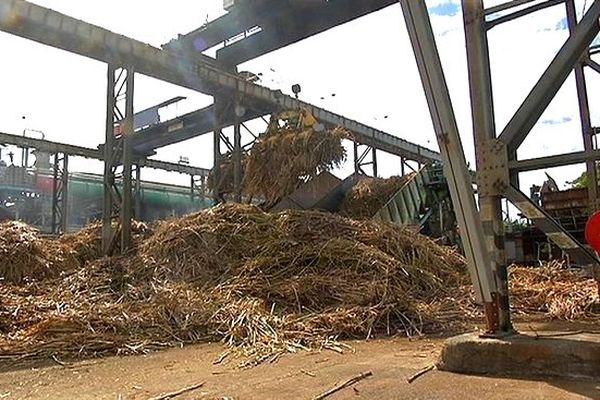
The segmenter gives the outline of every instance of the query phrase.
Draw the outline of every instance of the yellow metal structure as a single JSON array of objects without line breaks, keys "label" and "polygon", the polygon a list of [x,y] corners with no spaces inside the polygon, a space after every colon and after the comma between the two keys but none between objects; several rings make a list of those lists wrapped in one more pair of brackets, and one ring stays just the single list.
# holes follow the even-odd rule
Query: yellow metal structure
[{"label": "yellow metal structure", "polygon": [[291,110],[278,113],[272,115],[270,128],[278,129],[281,127],[280,122],[283,122],[283,127],[293,129],[302,129],[313,128],[317,130],[318,127],[323,125],[318,123],[317,119],[308,111],[304,110]]}]

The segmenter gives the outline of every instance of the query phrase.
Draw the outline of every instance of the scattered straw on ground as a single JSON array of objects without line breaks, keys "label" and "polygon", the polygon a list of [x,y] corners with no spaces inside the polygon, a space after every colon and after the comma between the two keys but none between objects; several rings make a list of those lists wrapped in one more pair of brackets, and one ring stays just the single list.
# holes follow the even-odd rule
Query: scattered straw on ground
[{"label": "scattered straw on ground", "polygon": [[372,217],[386,204],[388,200],[406,184],[414,175],[414,173],[402,176],[395,176],[387,178],[362,177],[359,181],[346,196],[340,208],[340,213],[346,217],[358,219],[367,219]]},{"label": "scattered straw on ground", "polygon": [[510,268],[510,285],[511,301],[516,310],[523,313],[544,313],[552,318],[568,320],[598,317],[598,286],[595,280],[580,270],[571,270],[559,265],[549,264],[541,267],[522,267],[514,266]]}]

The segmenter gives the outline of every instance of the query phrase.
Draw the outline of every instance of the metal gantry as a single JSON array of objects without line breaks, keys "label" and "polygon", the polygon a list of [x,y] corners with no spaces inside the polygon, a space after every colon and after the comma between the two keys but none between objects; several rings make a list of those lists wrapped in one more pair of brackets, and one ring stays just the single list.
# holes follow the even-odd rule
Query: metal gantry
[{"label": "metal gantry", "polygon": [[[130,234],[129,222],[132,215],[130,197],[132,153],[127,148],[142,149],[141,156],[148,156],[157,148],[209,132],[214,132],[214,154],[213,183],[219,185],[223,156],[220,149],[224,143],[233,164],[233,198],[239,201],[241,197],[242,165],[241,127],[246,121],[285,110],[303,110],[310,113],[321,123],[327,126],[341,126],[352,132],[357,143],[371,148],[372,162],[376,175],[376,149],[419,162],[440,161],[440,155],[436,152],[286,95],[279,90],[273,90],[256,84],[235,73],[235,68],[222,68],[215,60],[203,55],[192,56],[177,50],[163,50],[23,0],[5,0],[0,7],[0,29],[41,43],[105,62],[109,65],[109,87],[106,140],[104,151],[105,169],[105,194],[103,220],[103,248],[108,254],[114,247],[117,232],[121,232],[121,248],[127,250]],[[150,129],[152,137],[141,132],[130,142],[127,133],[131,124],[121,123],[115,139],[114,122],[126,115],[112,114],[116,95],[129,85],[121,86],[113,75],[119,71],[133,71],[213,96],[216,102],[213,106]],[[348,14],[351,19],[368,12],[362,3],[357,1],[354,5],[362,12]],[[233,141],[223,134],[223,127],[234,125]],[[326,29],[334,21],[324,17],[325,23],[321,29]],[[119,192],[115,182],[122,180],[123,192]],[[242,99],[245,112],[237,114]],[[381,8],[393,1],[387,0],[376,6]],[[221,192],[214,197],[221,198]],[[18,24],[10,23],[18,19]],[[145,144],[147,136],[149,144]]]},{"label": "metal gantry", "polygon": [[51,234],[61,234],[65,233],[67,229],[68,205],[68,184],[69,180],[68,173],[68,161],[69,157],[68,153],[55,153],[54,159],[53,170],[52,205],[51,220]]},{"label": "metal gantry", "polygon": [[[443,158],[447,177],[476,292],[485,303],[489,331],[497,334],[512,332],[506,260],[504,250],[504,233],[501,202],[505,197],[531,220],[555,243],[581,264],[597,266],[599,260],[520,190],[518,173],[522,171],[581,162],[586,162],[589,179],[593,182],[589,190],[590,205],[597,205],[597,195],[595,167],[598,153],[593,147],[592,137],[596,131],[591,127],[583,64],[594,65],[590,58],[589,46],[600,31],[600,1],[594,1],[581,20],[577,22],[573,0],[549,0],[525,7],[505,15],[496,15],[533,2],[526,0],[511,1],[486,10],[482,0],[462,0],[468,66],[473,127],[477,166],[477,184],[479,200],[479,217],[473,199],[473,190],[467,178],[468,172],[432,30],[424,1],[401,0],[401,3]],[[500,134],[496,135],[487,31],[499,24],[560,3],[565,3],[570,35],[517,111]],[[516,152],[573,69],[575,73],[584,143],[584,152],[543,157],[538,159],[518,160]],[[495,17],[486,21],[487,15]]]},{"label": "metal gantry", "polygon": [[[131,136],[133,132],[133,105],[134,73],[132,69],[118,68],[109,63],[107,78],[107,113],[104,152],[104,194],[103,207],[102,246],[104,254],[111,254],[114,250],[119,239],[121,251],[125,251],[131,246],[131,222],[133,215],[133,195],[132,174],[133,156],[131,146]],[[116,140],[118,135],[124,140]],[[122,188],[117,185],[120,180]]]},{"label": "metal gantry", "polygon": [[376,177],[378,176],[377,163],[377,149],[369,145],[361,145],[358,141],[353,141],[354,169],[355,173],[363,175],[367,175],[369,166],[372,173],[372,176]]},{"label": "metal gantry", "polygon": [[443,159],[445,173],[458,222],[461,229],[461,236],[468,263],[469,269],[477,299],[485,305],[487,323],[487,331],[492,332],[498,331],[498,291],[496,283],[491,274],[489,255],[483,237],[483,227],[477,211],[471,180],[447,86],[426,5],[424,1],[401,0],[401,5],[420,74],[436,135]]},{"label": "metal gantry", "polygon": [[[591,126],[583,66],[588,57],[590,45],[599,32],[600,2],[594,0],[581,20],[577,24],[573,0],[561,1],[545,1],[511,13],[486,22],[486,15],[491,15],[490,10],[485,10],[481,1],[464,0],[465,28],[468,52],[468,59],[474,119],[474,128],[476,135],[485,138],[476,148],[479,164],[479,191],[482,197],[500,198],[505,196],[526,216],[535,222],[561,248],[571,254],[579,264],[592,264],[597,262],[596,257],[578,242],[519,190],[518,183],[519,166],[527,165],[529,170],[580,162],[586,162],[588,177],[594,179],[597,155],[592,146],[593,130]],[[491,127],[494,123],[487,31],[496,25],[539,10],[563,3],[565,4],[570,35],[517,111],[498,136]],[[584,151],[575,158],[572,153],[556,155],[522,161],[517,159],[517,150],[573,70],[575,74],[583,135]],[[597,206],[597,191],[595,180],[590,180],[589,188],[590,206]],[[509,2],[502,7],[502,11],[510,11],[517,3]],[[501,226],[497,214],[492,219]],[[495,212],[483,209],[483,214],[490,214]],[[496,237],[495,242],[503,242]]]},{"label": "metal gantry", "polygon": [[[473,128],[476,152],[480,213],[499,293],[499,326],[501,331],[511,331],[512,327],[510,319],[506,260],[504,252],[504,234],[501,203],[503,197],[508,199],[555,243],[582,265],[595,265],[598,261],[594,254],[589,251],[519,189],[519,172],[586,161],[588,177],[591,181],[589,189],[590,206],[597,205],[596,171],[595,166],[598,155],[592,145],[592,132],[583,65],[589,58],[589,47],[599,31],[600,2],[594,1],[581,21],[577,22],[573,0],[560,1],[548,0],[513,11],[514,7],[519,7],[532,1],[511,1],[486,10],[481,0],[462,0],[470,87]],[[552,61],[509,122],[498,136],[495,131],[494,107],[492,93],[492,81],[487,32],[497,25],[534,12],[565,3],[570,35]],[[584,152],[542,157],[538,159],[517,160],[517,150],[570,74],[574,69],[575,75],[584,145]],[[493,18],[494,13],[507,11],[511,13]],[[486,15],[494,19],[487,20]]]}]

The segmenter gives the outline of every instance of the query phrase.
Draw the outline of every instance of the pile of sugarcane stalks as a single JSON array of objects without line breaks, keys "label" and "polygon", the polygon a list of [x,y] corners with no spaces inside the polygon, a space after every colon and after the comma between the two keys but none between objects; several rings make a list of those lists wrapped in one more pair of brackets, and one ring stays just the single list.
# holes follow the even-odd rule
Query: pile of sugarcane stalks
[{"label": "pile of sugarcane stalks", "polygon": [[[59,241],[62,246],[82,265],[89,261],[93,261],[102,257],[102,222],[95,222],[86,226],[77,232],[67,234],[61,237]],[[139,243],[152,234],[151,228],[147,224],[137,221],[132,221],[132,236],[134,244]],[[120,234],[120,229],[114,221],[113,227],[117,229],[116,236]],[[118,253],[120,248],[120,243],[117,243],[116,253]]]},{"label": "pile of sugarcane stalks", "polygon": [[285,196],[290,194],[304,182],[315,177],[318,173],[339,167],[346,158],[346,153],[341,140],[349,137],[348,132],[342,128],[320,131],[309,128],[298,130],[290,128],[283,128],[278,130],[271,130],[266,134],[260,137],[249,152],[245,170],[244,185],[245,189],[251,196],[264,198],[267,206],[271,206]]},{"label": "pile of sugarcane stalks", "polygon": [[457,328],[467,319],[464,311],[473,305],[453,298],[468,283],[463,258],[451,249],[442,247],[410,230],[364,221],[356,221],[325,213],[297,211],[268,214],[253,206],[223,205],[181,218],[164,221],[146,238],[140,238],[132,252],[124,256],[90,260],[73,268],[61,270],[59,277],[29,278],[17,284],[0,285],[0,358],[47,357],[57,354],[62,357],[138,353],[157,348],[221,339],[229,348],[222,358],[231,353],[245,355],[243,365],[275,360],[285,353],[322,348],[344,351],[338,339],[402,334],[413,335]]},{"label": "pile of sugarcane stalks", "polygon": [[[289,127],[275,128],[271,126],[269,130],[260,136],[249,151],[242,156],[242,192],[246,198],[262,199],[267,209],[298,188],[301,184],[314,177],[323,171],[328,171],[340,166],[346,160],[346,152],[342,144],[342,139],[349,138],[349,133],[341,128],[318,131],[310,127],[296,129]],[[220,167],[219,182],[215,182],[214,173],[209,177],[208,185],[211,190],[217,190],[221,194],[229,194],[233,192],[233,164],[231,154],[227,154]]]},{"label": "pile of sugarcane stalks", "polygon": [[401,176],[393,176],[389,178],[361,177],[358,182],[346,196],[340,208],[340,213],[346,217],[358,219],[368,219],[373,217],[390,199],[397,192],[414,176],[414,173]]},{"label": "pile of sugarcane stalks", "polygon": [[511,301],[517,312],[528,314],[537,313],[542,313],[551,318],[567,320],[582,319],[596,319],[600,318],[599,309],[598,287],[596,281],[581,270],[570,269],[558,264],[551,263],[540,267],[528,267],[512,266],[509,270]]},{"label": "pile of sugarcane stalks", "polygon": [[53,276],[57,276],[59,272],[58,268],[60,264],[71,264],[73,261],[63,249],[52,240],[41,238],[37,230],[23,223],[16,221],[0,222],[0,283],[19,283],[28,278],[42,279]]}]

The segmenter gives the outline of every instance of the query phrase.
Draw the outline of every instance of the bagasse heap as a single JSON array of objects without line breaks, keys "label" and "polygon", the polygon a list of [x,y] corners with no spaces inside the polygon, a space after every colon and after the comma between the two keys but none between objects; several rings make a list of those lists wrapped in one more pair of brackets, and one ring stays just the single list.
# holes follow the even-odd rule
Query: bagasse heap
[{"label": "bagasse heap", "polygon": [[[242,158],[243,180],[243,193],[250,198],[258,198],[263,199],[267,208],[273,205],[283,197],[290,194],[304,182],[315,177],[319,172],[332,170],[346,160],[346,152],[342,144],[342,139],[348,138],[348,132],[341,128],[337,128],[321,131],[316,131],[310,127],[300,128],[284,127],[271,129],[259,137],[248,153]],[[219,193],[231,193],[233,186],[233,166],[230,153],[221,167],[220,174]],[[214,188],[215,184],[211,175],[209,182],[209,187]]]},{"label": "bagasse heap", "polygon": [[564,269],[559,265],[546,265],[538,268],[516,267],[510,267],[510,292],[512,296],[512,302],[517,311],[525,313],[531,313],[542,312],[553,318],[568,320],[579,319],[598,319],[598,283],[580,271]]},{"label": "bagasse heap", "polygon": [[[333,215],[316,212],[295,211],[267,214],[252,206],[223,205],[181,218],[160,223],[148,238],[141,236],[134,252],[124,257],[99,259],[80,266],[69,266],[59,279],[29,280],[20,285],[0,284],[1,307],[0,357],[45,357],[52,354],[74,354],[89,355],[119,352],[135,352],[158,347],[218,339],[249,356],[250,362],[259,362],[299,348],[336,347],[333,338],[365,337],[379,334],[416,333],[440,330],[465,312],[451,296],[465,282],[464,263],[461,256],[410,230],[366,221],[356,221]],[[65,265],[53,265],[58,274]]]},{"label": "bagasse heap", "polygon": [[387,201],[403,187],[410,179],[414,177],[415,173],[411,173],[403,176],[393,176],[389,178],[366,177],[362,177],[359,181],[346,196],[340,207],[340,214],[347,217],[356,219],[371,218],[385,205]]}]

